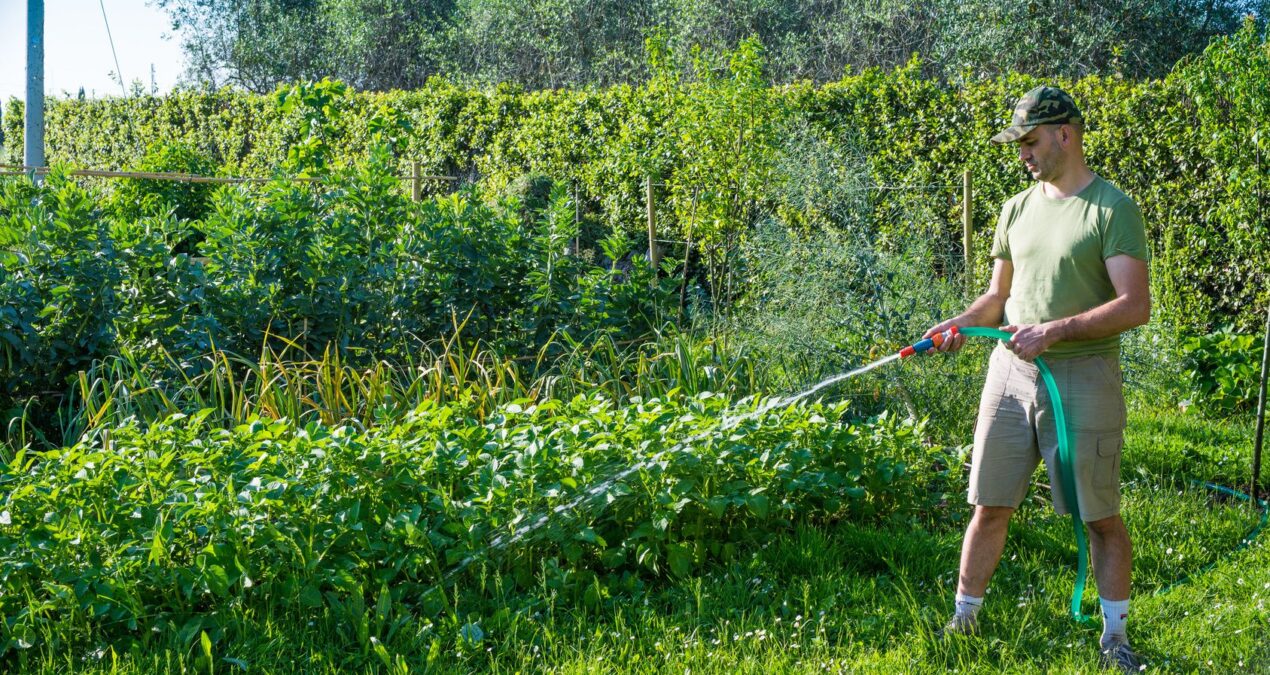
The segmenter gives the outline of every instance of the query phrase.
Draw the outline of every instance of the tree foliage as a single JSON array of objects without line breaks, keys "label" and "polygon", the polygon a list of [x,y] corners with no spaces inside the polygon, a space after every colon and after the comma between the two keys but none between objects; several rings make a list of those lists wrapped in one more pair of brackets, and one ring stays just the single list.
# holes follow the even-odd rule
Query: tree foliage
[{"label": "tree foliage", "polygon": [[1020,72],[1040,77],[1103,75],[1159,78],[1184,56],[1201,52],[1213,37],[1236,31],[1244,15],[1266,18],[1268,0],[1114,0],[1096,3],[1034,0],[1025,3],[994,0],[662,0],[651,2],[558,0],[159,0],[183,35],[192,80],[217,86],[231,83],[263,94],[282,83],[303,79],[338,78],[361,90],[415,89],[433,75],[480,83],[514,82],[531,89],[639,83],[653,75],[644,56],[645,39],[661,33],[680,64],[690,67],[695,49],[714,57],[736,48],[747,38],[755,37],[768,49],[770,79],[779,83],[803,79],[824,82],[867,67],[896,68],[920,54],[923,76],[957,80]]},{"label": "tree foliage", "polygon": [[182,44],[189,61],[187,76],[193,81],[214,85],[233,85],[257,92],[270,92],[281,83],[335,76],[360,89],[382,90],[417,87],[443,67],[438,59],[444,52],[431,46],[454,8],[451,0],[416,2],[409,0],[157,0],[183,35]]}]

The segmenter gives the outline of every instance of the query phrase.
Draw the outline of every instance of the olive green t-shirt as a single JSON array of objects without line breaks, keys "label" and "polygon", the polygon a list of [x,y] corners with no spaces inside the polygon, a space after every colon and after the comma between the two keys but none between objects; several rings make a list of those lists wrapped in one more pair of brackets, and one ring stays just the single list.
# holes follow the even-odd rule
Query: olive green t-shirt
[{"label": "olive green t-shirt", "polygon": [[[991,253],[993,257],[1011,261],[1013,265],[1011,291],[1005,306],[1006,324],[1037,324],[1075,315],[1114,299],[1116,294],[1104,262],[1107,258],[1122,254],[1149,261],[1149,251],[1141,212],[1133,200],[1097,175],[1092,183],[1075,196],[1059,200],[1046,196],[1039,182],[1011,198],[1004,205],[998,222]],[[1057,342],[1044,353],[1048,358],[1066,358],[1095,354],[1119,356],[1120,335],[1096,340]]]}]

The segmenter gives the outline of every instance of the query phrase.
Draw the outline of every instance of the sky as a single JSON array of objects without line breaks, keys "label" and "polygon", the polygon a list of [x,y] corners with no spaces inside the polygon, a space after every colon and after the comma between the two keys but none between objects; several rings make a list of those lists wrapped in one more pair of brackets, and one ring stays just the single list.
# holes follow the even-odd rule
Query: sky
[{"label": "sky", "polygon": [[[82,86],[87,96],[122,96],[120,86],[110,74],[116,70],[102,10],[104,6],[125,85],[140,79],[146,92],[151,89],[151,64],[154,68],[154,81],[159,93],[165,93],[174,86],[185,67],[185,57],[165,11],[150,5],[147,0],[45,0],[45,93],[52,96],[75,95]],[[26,83],[26,34],[27,0],[0,0],[0,103],[12,97],[24,99]]]}]

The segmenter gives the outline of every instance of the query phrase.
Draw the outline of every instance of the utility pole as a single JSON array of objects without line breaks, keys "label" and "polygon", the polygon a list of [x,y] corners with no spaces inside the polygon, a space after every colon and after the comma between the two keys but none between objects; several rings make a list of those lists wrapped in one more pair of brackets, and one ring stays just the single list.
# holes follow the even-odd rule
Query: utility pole
[{"label": "utility pole", "polygon": [[35,179],[40,180],[34,169],[45,165],[44,145],[44,0],[28,0],[27,19],[27,53],[26,62],[27,70],[24,135],[24,163]]}]

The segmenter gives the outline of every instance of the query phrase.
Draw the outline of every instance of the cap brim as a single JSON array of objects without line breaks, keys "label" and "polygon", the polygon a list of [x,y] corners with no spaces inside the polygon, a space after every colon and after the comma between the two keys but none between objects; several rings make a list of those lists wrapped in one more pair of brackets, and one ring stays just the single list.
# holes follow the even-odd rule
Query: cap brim
[{"label": "cap brim", "polygon": [[998,144],[1004,144],[1016,141],[1028,133],[1038,125],[1030,124],[1028,125],[1015,125],[1007,128],[991,138],[991,142]]}]

